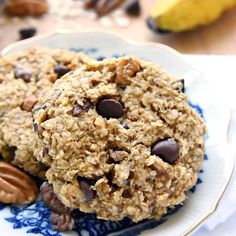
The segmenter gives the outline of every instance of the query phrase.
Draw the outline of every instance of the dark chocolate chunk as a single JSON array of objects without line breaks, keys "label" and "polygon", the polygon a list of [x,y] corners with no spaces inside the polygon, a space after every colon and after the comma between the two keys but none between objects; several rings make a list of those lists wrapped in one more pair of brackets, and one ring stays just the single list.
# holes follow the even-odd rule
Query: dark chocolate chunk
[{"label": "dark chocolate chunk", "polygon": [[86,101],[83,106],[83,109],[87,111],[92,107],[92,103],[90,101]]},{"label": "dark chocolate chunk", "polygon": [[141,12],[141,8],[140,5],[139,0],[128,0],[126,7],[126,9],[125,9],[128,14],[135,16],[139,16]]},{"label": "dark chocolate chunk", "polygon": [[114,99],[104,99],[100,101],[97,106],[97,110],[98,114],[108,119],[111,118],[119,118],[123,116],[124,114],[124,109],[121,103],[121,102],[118,101]]},{"label": "dark chocolate chunk", "polygon": [[131,198],[132,196],[132,194],[131,194],[129,189],[124,189],[122,193],[122,197],[125,198]]},{"label": "dark chocolate chunk", "polygon": [[14,69],[14,75],[16,79],[21,79],[25,81],[26,82],[30,82],[32,75],[32,74],[31,70],[27,68],[20,65],[16,65]]},{"label": "dark chocolate chunk", "polygon": [[73,116],[79,116],[83,111],[84,113],[84,110],[81,106],[77,104],[77,105],[74,106],[73,111]]},{"label": "dark chocolate chunk", "polygon": [[81,191],[83,192],[86,200],[86,202],[90,202],[95,196],[95,191],[91,189],[91,185],[90,180],[83,178],[78,178],[79,183]]},{"label": "dark chocolate chunk", "polygon": [[70,71],[70,69],[66,66],[64,64],[60,64],[54,67],[54,71],[57,75],[57,77],[58,79],[62,77],[64,75]]},{"label": "dark chocolate chunk", "polygon": [[77,116],[81,115],[82,112],[86,112],[87,111],[92,107],[92,103],[88,101],[86,101],[83,106],[83,107],[79,105],[78,104],[74,105],[73,110],[73,116]]},{"label": "dark chocolate chunk", "polygon": [[168,139],[166,140],[165,140],[158,142],[154,144],[151,150],[151,154],[159,156],[162,160],[170,164],[174,164],[177,160],[179,156],[179,147],[177,142],[173,139]]},{"label": "dark chocolate chunk", "polygon": [[113,180],[115,176],[114,170],[112,170],[105,175],[107,179],[109,184],[111,185]]},{"label": "dark chocolate chunk", "polygon": [[20,40],[26,39],[32,37],[36,34],[37,31],[35,27],[26,27],[28,28],[23,28],[19,30]]}]

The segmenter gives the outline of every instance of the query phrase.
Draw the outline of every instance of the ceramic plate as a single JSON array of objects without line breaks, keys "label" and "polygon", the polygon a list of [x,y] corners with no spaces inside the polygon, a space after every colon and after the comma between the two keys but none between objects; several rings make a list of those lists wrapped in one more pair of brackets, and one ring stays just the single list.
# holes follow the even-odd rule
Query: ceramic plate
[{"label": "ceramic plate", "polygon": [[35,204],[28,206],[12,206],[0,205],[0,235],[42,235],[49,236],[53,235],[57,236],[62,235],[99,236],[110,235],[127,235],[131,236],[139,234],[148,235],[174,236],[190,234],[200,226],[215,210],[225,190],[230,179],[234,165],[234,159],[227,142],[227,135],[230,118],[230,111],[221,102],[219,97],[213,93],[206,83],[202,75],[191,67],[182,59],[181,55],[166,46],[159,44],[140,44],[132,43],[110,33],[90,31],[78,32],[69,32],[64,31],[44,36],[40,36],[17,43],[5,48],[1,53],[5,55],[24,50],[38,45],[53,48],[61,48],[84,52],[91,56],[101,60],[108,57],[117,57],[128,54],[159,64],[164,69],[178,78],[184,78],[186,83],[186,92],[190,99],[190,105],[202,115],[206,122],[208,130],[206,137],[206,153],[197,183],[189,192],[188,197],[183,206],[179,206],[159,221],[153,220],[144,221],[138,224],[133,223],[127,219],[120,222],[108,222],[101,220],[97,220],[93,214],[85,214],[77,212],[78,220],[76,220],[76,230],[72,232],[62,234],[52,230],[48,219],[50,212],[39,199]]}]

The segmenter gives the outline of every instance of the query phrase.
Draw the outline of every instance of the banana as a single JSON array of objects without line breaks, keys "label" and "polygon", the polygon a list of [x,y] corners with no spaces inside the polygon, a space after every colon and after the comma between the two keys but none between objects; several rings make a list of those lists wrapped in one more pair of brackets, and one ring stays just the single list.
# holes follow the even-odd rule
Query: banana
[{"label": "banana", "polygon": [[223,12],[231,8],[236,5],[236,0],[158,0],[156,4],[153,8],[150,15],[148,22],[149,27],[160,32],[161,31],[166,31],[179,32],[195,28],[195,27],[208,24],[214,21],[220,17]]}]

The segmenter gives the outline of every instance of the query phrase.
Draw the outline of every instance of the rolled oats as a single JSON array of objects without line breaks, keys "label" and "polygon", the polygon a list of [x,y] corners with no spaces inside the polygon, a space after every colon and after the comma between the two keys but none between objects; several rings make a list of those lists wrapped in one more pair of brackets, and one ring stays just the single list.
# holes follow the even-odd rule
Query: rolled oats
[{"label": "rolled oats", "polygon": [[[203,159],[204,151],[204,136],[206,129],[202,118],[189,106],[187,97],[180,89],[180,83],[157,66],[131,57],[105,60],[101,62],[94,63],[56,81],[49,93],[38,102],[34,117],[39,130],[36,132],[37,146],[35,153],[39,161],[49,166],[46,176],[52,184],[55,192],[59,198],[67,207],[80,209],[81,211],[96,213],[99,218],[110,220],[120,220],[127,216],[136,222],[144,219],[159,218],[166,213],[168,209],[184,201],[186,197],[185,193],[195,184],[197,175]],[[87,100],[92,104],[88,110],[82,109]],[[49,149],[50,161],[43,154],[45,148]],[[75,104],[80,104],[75,113],[74,109]],[[59,92],[60,96],[54,97]]]}]

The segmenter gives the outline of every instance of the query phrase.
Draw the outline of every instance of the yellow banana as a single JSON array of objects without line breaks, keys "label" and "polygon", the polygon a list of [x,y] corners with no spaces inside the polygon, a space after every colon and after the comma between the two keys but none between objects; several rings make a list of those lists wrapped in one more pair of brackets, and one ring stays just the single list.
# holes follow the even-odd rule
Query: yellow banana
[{"label": "yellow banana", "polygon": [[148,21],[150,27],[158,29],[160,31],[171,31],[178,32],[188,30],[197,27],[197,26],[209,24],[219,18],[222,13],[236,5],[236,0],[158,0],[156,4],[153,8],[151,13],[151,17]]}]

